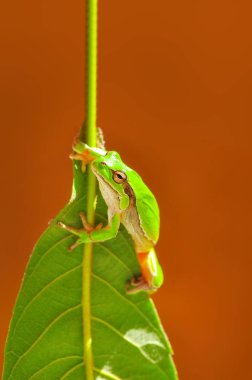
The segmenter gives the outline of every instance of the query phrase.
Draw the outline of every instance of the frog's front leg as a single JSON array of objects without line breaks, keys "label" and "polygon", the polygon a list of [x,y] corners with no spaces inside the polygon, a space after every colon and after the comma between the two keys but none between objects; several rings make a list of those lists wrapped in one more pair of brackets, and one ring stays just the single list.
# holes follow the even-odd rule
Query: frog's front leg
[{"label": "frog's front leg", "polygon": [[76,139],[73,145],[73,152],[70,156],[71,159],[81,161],[82,167],[82,172],[85,172],[86,168],[86,166],[94,161],[95,159],[105,155],[106,151],[100,148],[92,147],[90,147],[86,144],[77,139]]},{"label": "frog's front leg", "polygon": [[98,242],[102,242],[113,238],[117,235],[120,225],[121,220],[120,218],[120,214],[116,214],[112,217],[110,222],[107,226],[102,228],[102,223],[98,224],[96,227],[92,227],[87,221],[84,213],[81,211],[80,216],[83,226],[84,227],[79,229],[71,226],[68,226],[61,222],[58,222],[58,226],[65,230],[70,232],[78,237],[77,241],[68,248],[70,252],[75,248],[81,244],[92,242],[94,243]]},{"label": "frog's front leg", "polygon": [[[85,172],[86,168],[86,166],[92,162],[96,157],[93,155],[92,154],[89,149],[86,149],[81,152],[77,150],[74,149],[74,146],[73,148],[74,152],[70,155],[70,157],[72,160],[76,160],[81,161],[81,168],[82,172]],[[85,145],[84,143],[83,145]]]},{"label": "frog's front leg", "polygon": [[142,275],[137,278],[132,278],[129,283],[127,293],[135,293],[144,290],[150,293],[154,293],[162,284],[164,278],[162,269],[158,261],[156,253],[153,247],[149,252],[140,253],[140,252],[137,253],[138,261],[141,269]]}]

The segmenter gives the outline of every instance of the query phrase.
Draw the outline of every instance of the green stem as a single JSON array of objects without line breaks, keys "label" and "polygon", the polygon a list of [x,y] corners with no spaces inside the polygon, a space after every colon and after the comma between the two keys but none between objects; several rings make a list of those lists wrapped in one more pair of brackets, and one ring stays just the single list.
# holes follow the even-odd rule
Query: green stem
[{"label": "green stem", "polygon": [[87,130],[87,144],[91,146],[96,146],[96,127],[97,105],[97,22],[98,0],[87,0],[87,79],[87,116],[86,120]]},{"label": "green stem", "polygon": [[[87,0],[87,77],[86,75],[87,87],[86,95],[87,101],[86,108],[87,112],[86,119],[87,143],[90,146],[96,146],[96,128],[97,106],[97,21],[97,16],[98,0]],[[92,243],[84,244],[83,269],[83,285],[82,289],[83,321],[84,353],[84,359],[86,371],[86,380],[94,380],[92,343],[91,324],[91,283],[92,261]],[[95,210],[96,186],[96,179],[89,166],[88,171],[88,176],[87,211],[87,221],[94,226]]]}]

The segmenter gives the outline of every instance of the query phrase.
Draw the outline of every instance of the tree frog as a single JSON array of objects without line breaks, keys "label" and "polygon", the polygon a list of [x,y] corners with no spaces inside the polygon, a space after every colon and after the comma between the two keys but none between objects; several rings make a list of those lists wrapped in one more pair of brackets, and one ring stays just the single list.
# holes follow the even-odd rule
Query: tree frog
[{"label": "tree frog", "polygon": [[94,228],[88,224],[83,211],[80,215],[83,225],[83,229],[78,229],[68,226],[61,222],[57,223],[60,227],[72,233],[78,237],[77,241],[68,249],[71,250],[81,244],[89,242],[102,242],[116,237],[121,223],[123,224],[132,238],[137,256],[141,269],[142,275],[138,278],[131,279],[128,285],[128,293],[133,293],[142,290],[152,293],[158,289],[163,283],[163,273],[160,265],[158,261],[154,247],[159,237],[159,227],[160,223],[159,210],[155,197],[143,181],[136,171],[125,165],[118,153],[114,151],[108,151],[98,148],[91,148],[86,144],[78,141],[73,147],[74,153],[71,158],[82,161],[83,172],[87,164],[91,164],[92,170],[98,181],[101,193],[108,207],[108,224],[104,227],[100,224]]}]

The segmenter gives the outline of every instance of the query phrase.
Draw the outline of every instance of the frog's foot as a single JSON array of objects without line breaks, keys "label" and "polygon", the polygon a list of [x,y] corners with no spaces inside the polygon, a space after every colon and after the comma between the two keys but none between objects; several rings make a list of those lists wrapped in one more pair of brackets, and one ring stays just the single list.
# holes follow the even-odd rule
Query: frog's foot
[{"label": "frog's foot", "polygon": [[69,156],[72,160],[76,160],[81,161],[82,166],[81,167],[82,172],[85,172],[86,168],[86,166],[92,162],[95,158],[88,150],[87,150],[82,153],[73,153]]},{"label": "frog's foot", "polygon": [[143,276],[138,276],[140,277],[134,277],[128,282],[127,287],[127,293],[129,294],[133,294],[143,290],[149,293],[153,291],[153,290],[150,286],[146,280]]},{"label": "frog's foot", "polygon": [[68,247],[68,250],[71,251],[79,245],[84,243],[83,239],[81,238],[84,236],[89,236],[91,232],[96,231],[101,229],[103,225],[100,222],[96,227],[92,227],[87,221],[84,212],[80,212],[80,216],[83,226],[83,228],[77,228],[70,226],[67,225],[60,221],[57,223],[59,227],[65,230],[70,232],[75,235],[79,237],[73,244]]},{"label": "frog's foot", "polygon": [[148,252],[137,252],[137,255],[142,274],[139,278],[131,280],[128,292],[131,293],[135,293],[141,290],[143,290],[150,294],[154,293],[162,285],[163,281],[163,273],[157,258],[154,248],[153,248]]},{"label": "frog's foot", "polygon": [[100,223],[98,225],[94,227],[88,223],[84,212],[80,212],[80,214],[79,214],[85,231],[89,233],[94,232],[92,231],[96,231],[101,229],[103,225],[104,224]]},{"label": "frog's foot", "polygon": [[81,166],[82,172],[85,172],[86,168],[86,166],[92,162],[96,157],[92,155],[92,154],[89,149],[87,149],[85,148],[85,144],[81,142],[82,141],[76,139],[73,146],[73,150],[74,152],[69,155],[70,159],[75,160],[81,161],[82,163],[82,168]]}]

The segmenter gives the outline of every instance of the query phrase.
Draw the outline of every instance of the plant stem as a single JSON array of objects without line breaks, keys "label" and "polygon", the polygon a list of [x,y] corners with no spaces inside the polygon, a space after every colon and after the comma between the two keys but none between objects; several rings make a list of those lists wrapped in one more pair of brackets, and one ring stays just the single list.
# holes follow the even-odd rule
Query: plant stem
[{"label": "plant stem", "polygon": [[[87,83],[86,98],[86,108],[87,112],[86,119],[87,143],[90,146],[96,146],[96,128],[97,106],[97,21],[98,0],[87,0],[87,47],[86,51],[87,57],[87,74],[86,79]],[[84,354],[84,359],[86,371],[86,379],[90,380],[94,379],[91,325],[91,283],[92,261],[92,243],[84,244],[83,269],[83,276],[82,280],[83,284],[82,288],[83,322]],[[87,221],[94,226],[95,210],[96,188],[96,180],[89,165],[87,176],[88,176],[87,209]]]},{"label": "plant stem", "polygon": [[87,144],[91,146],[96,146],[96,127],[97,105],[97,22],[98,4],[98,0],[87,0],[87,61],[87,78],[86,76],[87,86],[86,96],[87,114],[86,122],[87,128]]}]

